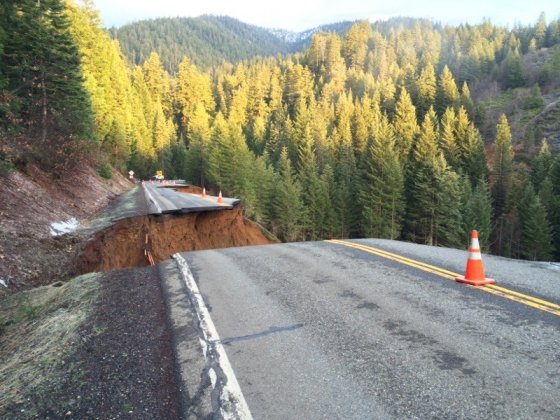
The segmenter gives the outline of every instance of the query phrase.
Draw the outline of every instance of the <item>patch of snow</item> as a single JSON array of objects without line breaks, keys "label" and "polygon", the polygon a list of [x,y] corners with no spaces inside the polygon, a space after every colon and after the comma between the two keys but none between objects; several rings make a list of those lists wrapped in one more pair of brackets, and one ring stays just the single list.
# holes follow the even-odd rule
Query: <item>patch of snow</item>
[{"label": "patch of snow", "polygon": [[3,287],[8,287],[7,282],[0,278],[0,285],[5,286]]},{"label": "patch of snow", "polygon": [[52,236],[58,236],[75,231],[79,227],[79,222],[75,218],[71,218],[65,222],[55,222],[51,223],[50,232]]}]

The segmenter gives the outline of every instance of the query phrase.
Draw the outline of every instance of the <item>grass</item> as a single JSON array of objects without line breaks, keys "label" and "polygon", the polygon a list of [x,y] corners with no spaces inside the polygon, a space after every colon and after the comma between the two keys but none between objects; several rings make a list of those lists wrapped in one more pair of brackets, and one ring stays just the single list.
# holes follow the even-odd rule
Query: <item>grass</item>
[{"label": "grass", "polygon": [[60,287],[46,286],[12,295],[0,302],[0,380],[0,415],[9,407],[21,404],[25,395],[41,395],[41,385],[46,381],[57,381],[57,375],[71,367],[60,368],[66,358],[80,341],[78,330],[90,313],[97,298],[99,289],[98,274],[89,274],[74,279]]}]

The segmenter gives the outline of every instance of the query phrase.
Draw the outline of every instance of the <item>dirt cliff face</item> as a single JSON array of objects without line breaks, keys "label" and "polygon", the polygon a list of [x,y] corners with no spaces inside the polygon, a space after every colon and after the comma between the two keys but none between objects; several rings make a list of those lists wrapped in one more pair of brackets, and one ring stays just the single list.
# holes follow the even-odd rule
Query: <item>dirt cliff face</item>
[{"label": "dirt cliff face", "polygon": [[92,167],[82,166],[70,171],[62,178],[55,178],[34,165],[30,164],[21,170],[16,171],[5,178],[0,178],[0,278],[8,287],[0,286],[0,298],[13,292],[68,279],[73,275],[71,262],[79,248],[80,239],[71,235],[53,237],[50,232],[51,223],[66,221],[73,217],[81,224],[94,214],[106,207],[112,199],[134,186],[115,170],[111,180],[101,179]]},{"label": "dirt cliff face", "polygon": [[82,273],[148,265],[145,249],[150,251],[156,263],[169,259],[174,254],[178,252],[242,246],[268,244],[273,242],[261,228],[243,216],[241,206],[230,210],[193,213],[181,215],[143,216],[119,221],[113,226],[97,234],[85,247],[78,261],[78,272]]}]

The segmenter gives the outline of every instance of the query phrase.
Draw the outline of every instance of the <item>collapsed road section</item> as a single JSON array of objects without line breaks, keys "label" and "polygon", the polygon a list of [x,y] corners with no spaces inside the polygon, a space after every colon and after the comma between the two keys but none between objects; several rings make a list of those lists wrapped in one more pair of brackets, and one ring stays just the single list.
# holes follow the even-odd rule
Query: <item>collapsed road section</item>
[{"label": "collapsed road section", "polygon": [[[198,193],[198,187],[183,185],[145,183],[143,186],[135,188],[129,195],[135,196],[134,201],[124,196],[125,201],[115,204],[102,218],[106,222],[91,232],[91,238],[84,247],[77,261],[77,270],[79,274],[131,267],[138,267],[167,260],[176,252],[266,244],[277,242],[276,238],[259,225],[244,217],[240,200],[223,197],[220,204],[217,197],[204,196]],[[138,209],[136,213],[130,211],[130,207]],[[147,249],[152,261],[147,258]],[[123,208],[129,208],[125,213]]]}]

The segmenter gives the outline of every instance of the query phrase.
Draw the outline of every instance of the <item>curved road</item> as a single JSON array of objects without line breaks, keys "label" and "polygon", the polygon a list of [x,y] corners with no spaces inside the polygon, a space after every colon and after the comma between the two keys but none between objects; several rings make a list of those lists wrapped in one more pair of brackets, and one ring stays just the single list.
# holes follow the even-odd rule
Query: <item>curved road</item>
[{"label": "curved road", "polygon": [[[467,252],[382,240],[358,240],[345,244],[326,242],[285,244],[183,253],[160,267],[172,306],[172,316],[179,339],[177,344],[185,387],[185,411],[192,418],[220,410],[220,397],[217,388],[232,381],[216,363],[208,360],[214,350],[224,349],[247,405],[254,418],[286,419],[295,418],[558,418],[560,410],[560,271],[552,265],[508,260],[484,255],[487,274],[495,278],[502,291],[494,293],[453,282],[436,270],[420,268],[366,250],[371,249],[405,257],[453,272],[463,272]],[[201,339],[201,326],[209,320],[201,316],[195,302],[200,293],[219,337],[210,335]],[[184,260],[201,293],[189,289],[184,285],[184,267],[176,263]],[[203,361],[201,342],[207,358]]]},{"label": "curved road", "polygon": [[224,197],[222,203],[217,202],[217,197],[208,195],[203,199],[200,194],[185,193],[179,192],[174,187],[171,180],[169,183],[163,184],[159,182],[143,182],[142,184],[148,206],[148,214],[176,213],[187,213],[205,211],[223,210],[230,209],[239,204],[240,200],[238,199]]}]

